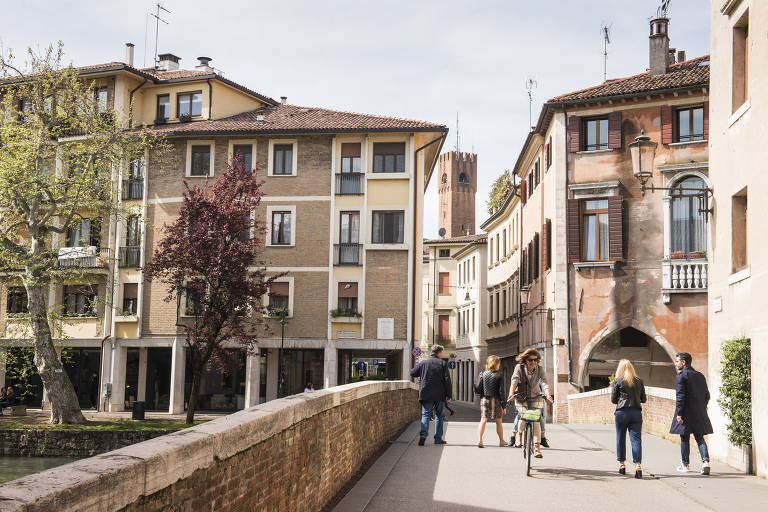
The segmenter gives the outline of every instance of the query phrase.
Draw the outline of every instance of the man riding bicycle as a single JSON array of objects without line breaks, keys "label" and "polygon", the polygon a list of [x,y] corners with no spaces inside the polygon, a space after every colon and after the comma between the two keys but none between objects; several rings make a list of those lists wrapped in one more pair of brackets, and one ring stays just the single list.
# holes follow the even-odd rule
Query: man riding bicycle
[{"label": "man riding bicycle", "polygon": [[[548,383],[543,369],[539,365],[542,355],[534,348],[529,348],[516,358],[518,364],[513,373],[508,400],[509,403],[514,399],[515,406],[521,418],[528,409],[537,409],[543,412],[544,400],[551,404],[552,400]],[[541,424],[537,421],[532,424],[535,442],[535,458],[543,458],[540,447],[541,439]],[[522,428],[515,429],[518,433],[522,431]]]}]

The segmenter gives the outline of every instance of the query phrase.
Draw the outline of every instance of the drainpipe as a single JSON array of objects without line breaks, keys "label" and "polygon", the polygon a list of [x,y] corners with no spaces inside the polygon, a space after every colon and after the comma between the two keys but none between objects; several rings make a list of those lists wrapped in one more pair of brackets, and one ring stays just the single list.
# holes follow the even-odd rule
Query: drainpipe
[{"label": "drainpipe", "polygon": [[205,81],[208,83],[209,91],[209,96],[208,101],[209,105],[208,112],[208,118],[210,121],[212,114],[212,84],[210,78]]},{"label": "drainpipe", "polygon": [[148,80],[144,78],[144,81],[135,88],[129,91],[129,104],[128,106],[129,110],[128,129],[132,128],[133,110],[132,111],[133,105],[133,96],[135,92],[146,84]]}]

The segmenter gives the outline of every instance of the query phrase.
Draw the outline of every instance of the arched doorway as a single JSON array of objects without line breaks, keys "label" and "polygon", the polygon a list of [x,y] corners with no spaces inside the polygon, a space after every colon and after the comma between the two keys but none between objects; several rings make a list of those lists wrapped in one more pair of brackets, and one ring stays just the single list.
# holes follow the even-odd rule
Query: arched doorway
[{"label": "arched doorway", "polygon": [[597,343],[585,359],[582,373],[584,377],[582,381],[587,390],[601,389],[609,385],[611,376],[615,373],[619,360],[628,359],[632,362],[639,376],[646,386],[669,388],[674,388],[675,376],[675,368],[671,357],[665,348],[655,340],[643,332],[632,327],[624,327],[606,336]]}]

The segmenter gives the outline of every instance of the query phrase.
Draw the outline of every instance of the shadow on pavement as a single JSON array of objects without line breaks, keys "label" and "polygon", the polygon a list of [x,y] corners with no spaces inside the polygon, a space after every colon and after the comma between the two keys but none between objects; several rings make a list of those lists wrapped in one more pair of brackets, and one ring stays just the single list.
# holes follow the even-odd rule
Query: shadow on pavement
[{"label": "shadow on pavement", "polygon": [[531,477],[535,478],[542,476],[549,478],[576,480],[600,481],[629,478],[626,476],[620,476],[616,471],[599,470],[579,469],[559,467],[545,467],[547,466],[537,467],[535,464],[532,468]]}]

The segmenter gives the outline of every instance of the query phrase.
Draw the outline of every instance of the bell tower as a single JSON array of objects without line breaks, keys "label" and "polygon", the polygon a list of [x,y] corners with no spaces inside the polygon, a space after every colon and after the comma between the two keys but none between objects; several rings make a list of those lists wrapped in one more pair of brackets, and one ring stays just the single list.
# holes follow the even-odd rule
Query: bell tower
[{"label": "bell tower", "polygon": [[453,151],[440,155],[438,165],[439,227],[445,229],[445,237],[454,237],[475,234],[475,197],[477,185],[477,154]]}]

